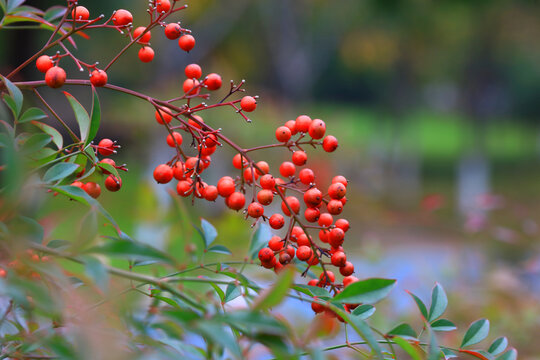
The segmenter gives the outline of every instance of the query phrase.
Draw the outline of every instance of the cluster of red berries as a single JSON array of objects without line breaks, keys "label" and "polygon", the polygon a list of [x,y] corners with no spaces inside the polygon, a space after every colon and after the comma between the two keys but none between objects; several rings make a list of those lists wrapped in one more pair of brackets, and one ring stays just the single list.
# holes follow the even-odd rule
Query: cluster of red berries
[{"label": "cluster of red berries", "polygon": [[31,279],[39,280],[42,276],[26,264],[30,262],[35,263],[46,263],[50,261],[49,257],[45,255],[40,256],[36,252],[31,249],[27,249],[23,254],[23,257],[18,257],[11,261],[7,262],[5,268],[0,266],[0,278],[7,278],[8,274],[7,268],[21,276]]}]

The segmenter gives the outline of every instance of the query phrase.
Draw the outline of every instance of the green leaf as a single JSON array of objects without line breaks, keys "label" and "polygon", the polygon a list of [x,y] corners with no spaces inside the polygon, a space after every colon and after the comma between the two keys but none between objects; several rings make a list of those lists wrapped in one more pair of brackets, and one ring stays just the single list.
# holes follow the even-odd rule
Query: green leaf
[{"label": "green leaf", "polygon": [[231,251],[226,247],[222,245],[216,245],[209,247],[207,250],[207,252],[211,252],[229,255],[232,255]]},{"label": "green leaf", "polygon": [[[4,77],[5,76],[0,75],[0,77],[6,86],[13,101],[13,106],[15,107],[11,109],[14,110],[15,116],[17,119],[22,109],[23,100],[23,96],[22,93],[18,87],[14,85],[11,81]],[[8,2],[8,12],[10,12],[10,5]]]},{"label": "green leaf", "polygon": [[79,126],[81,139],[86,144],[87,139],[89,138],[90,126],[90,118],[87,112],[81,104],[69,93],[64,91],[64,93],[72,108],[75,114],[76,119]]},{"label": "green leaf", "polygon": [[440,319],[431,323],[431,328],[435,331],[442,331],[440,332],[447,331],[452,331],[457,329],[457,328],[454,323],[446,319]]},{"label": "green leaf", "polygon": [[202,218],[201,219],[201,226],[203,237],[205,244],[205,249],[216,239],[217,235],[217,231],[213,225],[211,224],[206,220]]},{"label": "green leaf", "polygon": [[429,323],[433,321],[442,315],[446,309],[448,304],[448,300],[445,292],[443,288],[440,284],[436,283],[432,291],[432,300],[429,312],[428,319]]},{"label": "green leaf", "polygon": [[384,360],[381,349],[373,332],[368,324],[363,320],[357,317],[353,316],[348,316],[345,312],[340,316],[344,317],[353,328],[362,338],[373,351],[377,359]]},{"label": "green leaf", "polygon": [[405,339],[398,336],[396,336],[391,339],[400,347],[414,360],[422,360],[422,357],[420,352],[417,347],[414,346]]},{"label": "green leaf", "polygon": [[412,293],[407,290],[406,291],[413,299],[417,305],[418,308],[422,316],[426,319],[428,318],[427,308],[426,307],[422,300]]},{"label": "green leaf", "polygon": [[365,304],[357,306],[354,310],[353,310],[351,314],[364,320],[370,317],[375,313],[376,309],[374,306],[366,304]]},{"label": "green leaf", "polygon": [[24,230],[24,236],[33,242],[37,243],[41,243],[44,237],[44,231],[43,226],[34,219],[27,217],[23,216],[19,216],[14,220],[16,224],[15,226],[19,227]]},{"label": "green leaf", "polygon": [[497,360],[516,360],[518,355],[518,354],[517,350],[512,348],[497,358]]},{"label": "green leaf", "polygon": [[47,117],[47,116],[41,109],[33,107],[25,111],[18,121],[18,123],[22,123],[29,122],[29,121],[42,119]]},{"label": "green leaf", "polygon": [[445,359],[457,358],[458,357],[455,353],[455,352],[447,348],[442,348],[442,351],[445,357]]},{"label": "green leaf", "polygon": [[210,284],[214,289],[218,295],[222,303],[225,303],[225,293],[223,291],[217,284],[210,282]]},{"label": "green leaf", "polygon": [[430,329],[429,330],[429,334],[430,338],[428,356],[427,360],[439,360],[441,357],[441,350],[438,344],[435,332]]},{"label": "green leaf", "polygon": [[298,284],[296,285],[291,288],[312,297],[316,297],[324,299],[328,299],[332,298],[332,296],[328,290],[316,286],[312,286],[304,284]]},{"label": "green leaf", "polygon": [[393,279],[373,278],[356,282],[349,285],[340,293],[334,297],[334,300],[343,303],[363,303],[372,304],[386,297],[389,293],[397,281]]},{"label": "green leaf", "polygon": [[269,226],[265,223],[260,222],[257,227],[251,239],[250,244],[249,251],[249,255],[251,259],[255,259],[259,251],[268,244],[268,242],[273,235]]},{"label": "green leaf", "polygon": [[7,7],[5,0],[0,0],[0,7],[4,13],[5,15]]},{"label": "green leaf", "polygon": [[58,19],[62,17],[66,11],[66,7],[64,6],[53,6],[49,8],[48,8],[44,14],[43,17],[46,21],[51,22],[56,19]]},{"label": "green leaf", "polygon": [[488,336],[489,330],[489,321],[486,319],[481,319],[472,323],[469,327],[464,337],[460,347],[462,348],[468,346],[476,344],[483,340]]},{"label": "green leaf", "polygon": [[103,170],[104,170],[104,173],[110,173],[115,176],[115,177],[120,178],[119,174],[116,168],[110,164],[107,163],[97,162],[96,165]]},{"label": "green leaf", "polygon": [[70,247],[72,243],[70,241],[58,239],[54,239],[56,240],[51,240],[51,241],[47,243],[47,247],[53,248],[56,249],[63,249],[68,248]]},{"label": "green leaf", "polygon": [[25,0],[8,0],[7,3],[7,13],[12,13],[17,7],[23,3],[24,3]]},{"label": "green leaf", "polygon": [[23,151],[27,153],[28,154],[30,154],[37,151],[42,149],[48,144],[51,142],[52,138],[50,135],[46,134],[35,134],[31,136],[24,142],[23,147]]},{"label": "green leaf", "polygon": [[12,97],[8,94],[4,94],[3,97],[3,99],[6,104],[12,112],[15,119],[17,119],[17,106],[15,102]]},{"label": "green leaf", "polygon": [[138,242],[117,238],[113,238],[112,240],[102,245],[93,247],[87,250],[88,253],[97,253],[131,259],[133,258],[157,260],[164,263],[175,265],[175,260],[167,254],[148,245]]},{"label": "green leaf", "polygon": [[92,279],[97,286],[104,292],[106,293],[108,289],[109,281],[109,276],[106,268],[103,263],[94,257],[88,256],[83,259],[85,263],[85,274]]},{"label": "green leaf", "polygon": [[233,283],[229,283],[226,288],[224,299],[224,303],[226,303],[235,299],[241,295],[240,289]]},{"label": "green leaf", "polygon": [[261,293],[255,300],[253,306],[253,310],[262,310],[273,307],[279,304],[287,294],[292,284],[294,277],[295,270],[292,268],[288,268],[283,270],[276,282],[275,281],[274,285],[261,292]]},{"label": "green leaf", "polygon": [[96,136],[100,126],[101,114],[100,104],[97,92],[93,86],[92,88],[93,97],[92,104],[92,109],[90,121],[90,127],[88,137],[85,142],[85,146],[89,144]]},{"label": "green leaf", "polygon": [[497,355],[501,353],[507,348],[508,344],[508,339],[505,337],[499,337],[492,343],[488,350],[488,352],[494,355]]},{"label": "green leaf", "polygon": [[417,339],[417,335],[415,331],[411,326],[411,325],[404,323],[398,325],[388,332],[386,335],[391,336],[400,336],[404,338]]},{"label": "green leaf", "polygon": [[495,357],[491,354],[485,351],[481,350],[474,350],[460,349],[459,351],[475,357],[476,358],[484,360],[493,360],[494,358]]},{"label": "green leaf", "polygon": [[243,310],[239,310],[227,313],[214,319],[224,322],[237,329],[247,336],[252,337],[256,334],[275,335],[286,336],[289,330],[279,321],[273,316],[260,312],[255,312]]},{"label": "green leaf", "polygon": [[46,172],[43,177],[43,181],[49,183],[57,181],[65,178],[74,173],[80,166],[72,163],[60,162],[49,168]]},{"label": "green leaf", "polygon": [[58,149],[62,149],[63,145],[63,136],[53,127],[38,121],[32,121],[31,123],[43,131],[44,133],[49,134],[52,138],[52,140],[57,147]]},{"label": "green leaf", "polygon": [[203,336],[205,340],[213,342],[227,349],[237,358],[241,358],[243,357],[240,349],[235,337],[225,328],[221,325],[213,322],[207,321],[199,321],[196,326],[196,328]]}]

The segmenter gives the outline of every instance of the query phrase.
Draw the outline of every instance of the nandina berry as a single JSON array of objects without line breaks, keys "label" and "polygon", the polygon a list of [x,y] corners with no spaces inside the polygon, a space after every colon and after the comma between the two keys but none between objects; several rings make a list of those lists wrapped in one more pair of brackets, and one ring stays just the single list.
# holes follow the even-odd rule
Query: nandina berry
[{"label": "nandina berry", "polygon": [[326,126],[325,122],[320,119],[314,119],[311,123],[308,130],[309,135],[314,139],[319,139],[323,138],[324,135],[326,130]]},{"label": "nandina berry", "polygon": [[309,116],[305,115],[301,115],[296,118],[295,123],[295,129],[299,132],[307,133],[309,129],[310,123],[311,125],[312,120]]},{"label": "nandina berry", "polygon": [[114,25],[119,26],[124,26],[129,24],[133,22],[133,18],[132,14],[128,11],[123,9],[119,9],[114,13],[113,17],[113,21]]},{"label": "nandina berry", "polygon": [[255,110],[257,105],[257,102],[255,98],[251,96],[244,96],[241,100],[240,105],[243,111],[247,112],[251,112]]},{"label": "nandina berry", "polygon": [[51,58],[47,55],[41,55],[36,61],[36,66],[39,71],[46,74],[47,70],[48,70],[54,66],[54,63]]},{"label": "nandina berry", "polygon": [[291,240],[296,242],[299,237],[304,233],[303,229],[299,226],[294,226],[292,230],[291,229],[290,238]]},{"label": "nandina berry", "polygon": [[[289,208],[290,207],[293,212],[296,214],[298,214],[300,207],[300,203],[298,199],[296,197],[292,196],[287,196],[283,202],[282,200],[281,208],[283,212],[286,216],[291,216],[291,211],[290,213]],[[289,206],[289,207],[287,207],[287,203]]]},{"label": "nandina berry", "polygon": [[307,168],[305,168],[300,171],[298,176],[301,182],[306,185],[309,185],[314,182],[315,178],[314,173],[311,169]]},{"label": "nandina berry", "polygon": [[187,34],[180,37],[178,43],[179,47],[183,50],[187,52],[188,52],[194,48],[195,44],[195,38],[191,35]]},{"label": "nandina berry", "polygon": [[269,165],[266,161],[260,161],[256,163],[257,169],[256,167],[256,171],[257,175],[261,175],[268,174],[270,170]]},{"label": "nandina berry", "polygon": [[166,37],[171,40],[173,40],[179,38],[181,34],[181,28],[179,24],[177,23],[169,23],[165,28],[164,32]]},{"label": "nandina berry", "polygon": [[139,50],[138,55],[139,58],[142,62],[147,63],[152,61],[154,57],[154,51],[151,47],[147,46],[144,46]]},{"label": "nandina berry", "polygon": [[308,207],[315,207],[321,203],[323,198],[323,194],[322,193],[319,189],[315,188],[311,188],[304,193],[304,201]]},{"label": "nandina berry", "polygon": [[292,257],[286,252],[281,252],[279,255],[279,262],[282,264],[289,264],[292,259]]},{"label": "nandina berry", "polygon": [[269,239],[268,246],[271,250],[275,251],[279,251],[283,249],[284,244],[280,237],[278,236],[273,236],[270,240]]},{"label": "nandina berry", "polygon": [[192,95],[197,93],[199,89],[198,89],[200,84],[198,80],[190,79],[191,78],[187,79],[183,82],[183,90],[185,94]]},{"label": "nandina berry", "polygon": [[348,181],[345,177],[341,175],[336,175],[332,180],[332,184],[339,183],[341,183],[346,186],[348,185]]},{"label": "nandina berry", "polygon": [[158,183],[165,184],[171,181],[173,177],[173,170],[169,165],[165,164],[159,164],[155,169],[153,173],[154,178]]},{"label": "nandina berry", "polygon": [[172,119],[172,115],[171,115],[167,112],[165,110],[157,109],[155,112],[155,117],[156,121],[160,124],[164,124],[164,122],[169,123]]},{"label": "nandina berry", "polygon": [[109,191],[114,192],[118,191],[121,187],[122,185],[122,181],[120,177],[117,177],[111,174],[105,180],[105,186]]},{"label": "nandina berry", "polygon": [[269,269],[271,269],[278,265],[276,264],[282,265],[278,263],[275,257],[273,257],[267,262],[261,262],[261,265],[266,268]]},{"label": "nandina berry", "polygon": [[335,276],[333,272],[331,271],[326,271],[322,273],[319,278],[322,286],[326,286],[331,284],[334,283],[335,279]]},{"label": "nandina berry", "polygon": [[195,187],[195,191],[194,193],[197,198],[202,198],[205,196],[205,192],[208,185],[204,182],[200,181],[202,182],[197,181]]},{"label": "nandina berry", "polygon": [[336,247],[337,247],[343,244],[345,234],[343,230],[339,228],[333,228],[330,232],[328,237],[328,241],[331,246]]},{"label": "nandina berry", "polygon": [[212,155],[216,150],[216,146],[210,147],[205,146],[203,145],[199,145],[198,147],[198,151],[200,151],[201,155],[205,156]]},{"label": "nandina berry", "polygon": [[304,215],[305,219],[309,222],[317,222],[320,216],[320,210],[317,208],[307,208],[304,213]]},{"label": "nandina berry", "polygon": [[234,156],[232,161],[233,165],[236,169],[241,169],[246,166],[247,166],[248,162],[242,154],[239,153]]},{"label": "nandina berry", "polygon": [[101,87],[106,85],[108,80],[108,77],[106,72],[102,70],[95,70],[91,73],[90,82],[96,87]]},{"label": "nandina berry", "polygon": [[98,151],[101,155],[106,156],[108,156],[116,152],[115,149],[115,143],[111,140],[107,138],[105,138],[100,141],[98,145]]},{"label": "nandina berry", "polygon": [[178,180],[182,180],[186,179],[185,171],[185,167],[183,163],[180,161],[178,161],[174,164],[173,169],[173,174],[174,178]]},{"label": "nandina berry", "polygon": [[274,229],[281,229],[284,225],[285,221],[283,216],[280,214],[274,214],[270,217],[269,222],[270,226]]},{"label": "nandina berry", "polygon": [[295,165],[291,162],[286,161],[281,164],[279,168],[280,174],[284,177],[289,177],[294,175],[296,170],[296,169]]},{"label": "nandina berry", "polygon": [[151,37],[151,32],[149,31],[145,32],[142,36],[141,35],[146,29],[146,27],[142,26],[141,27],[137,27],[133,32],[133,38],[135,39],[139,37],[140,35],[141,37],[137,40],[137,42],[142,44],[146,44],[150,41]]},{"label": "nandina berry", "polygon": [[292,135],[291,131],[288,127],[284,126],[281,126],[277,128],[275,134],[277,140],[281,142],[286,142],[290,139]]},{"label": "nandina berry", "polygon": [[338,219],[335,224],[336,227],[340,228],[345,232],[347,232],[350,227],[349,222],[345,219]]},{"label": "nandina berry", "polygon": [[75,6],[77,7],[73,10],[72,11],[72,18],[78,21],[84,20],[82,21],[84,21],[89,19],[90,13],[89,15],[89,11],[86,7],[82,6]]},{"label": "nandina berry", "polygon": [[307,263],[311,266],[317,266],[315,265],[319,264],[319,257],[320,255],[314,253],[311,258],[307,260]]},{"label": "nandina berry", "polygon": [[222,79],[220,75],[216,73],[211,73],[204,79],[203,83],[206,85],[207,89],[213,91],[219,89],[222,85]]},{"label": "nandina berry", "polygon": [[201,174],[204,170],[204,165],[201,160],[197,157],[190,157],[186,159],[184,166],[185,166],[186,176],[189,177],[194,173]]},{"label": "nandina berry", "polygon": [[94,198],[98,198],[101,193],[101,190],[100,185],[94,182],[89,182],[85,184],[84,184],[82,188],[87,194]]},{"label": "nandina berry", "polygon": [[329,230],[320,230],[319,233],[319,239],[324,243],[328,243],[329,234],[330,234]]},{"label": "nandina berry", "polygon": [[302,166],[306,164],[307,160],[307,155],[304,151],[298,150],[294,152],[292,156],[292,161],[295,165],[300,166]]},{"label": "nandina berry", "polygon": [[234,181],[231,177],[225,176],[220,179],[217,184],[217,187],[219,195],[223,197],[227,197],[233,193],[234,193],[235,189],[235,185]]},{"label": "nandina berry", "polygon": [[[204,121],[202,117],[197,115],[192,115],[188,120],[189,125],[190,125],[199,129],[202,129],[203,126],[200,124],[204,124]],[[196,120],[198,121],[195,121]]]},{"label": "nandina berry", "polygon": [[331,257],[331,262],[333,266],[340,267],[345,266],[347,259],[346,255],[345,253],[341,251],[336,251]]},{"label": "nandina berry", "polygon": [[311,305],[312,310],[316,313],[318,314],[323,312],[327,309],[326,308],[324,305],[314,302],[312,302]]},{"label": "nandina berry", "polygon": [[276,182],[275,178],[270,174],[264,174],[260,179],[260,184],[263,189],[273,190],[275,186]]},{"label": "nandina berry", "polygon": [[6,278],[7,276],[7,272],[4,268],[0,268],[0,278]]},{"label": "nandina berry", "polygon": [[327,205],[327,209],[330,214],[334,215],[338,215],[342,212],[343,208],[343,205],[341,201],[339,200],[330,200]]},{"label": "nandina berry", "polygon": [[257,201],[263,205],[268,205],[272,203],[273,199],[274,196],[272,191],[271,190],[263,189],[257,193]]},{"label": "nandina berry", "polygon": [[204,137],[203,142],[204,145],[209,148],[214,147],[218,145],[218,140],[216,135],[212,133],[211,133]]},{"label": "nandina berry", "polygon": [[331,135],[327,135],[323,140],[323,149],[327,152],[332,152],[336,150],[338,146],[338,139]]},{"label": "nandina berry", "polygon": [[194,181],[189,178],[185,179],[187,180],[180,180],[176,186],[176,191],[178,195],[183,196],[185,197],[190,195],[193,191],[193,182]]},{"label": "nandina berry", "polygon": [[75,186],[80,188],[83,189],[84,185],[85,184],[80,181],[73,181],[75,182],[71,183],[71,186]]},{"label": "nandina berry", "polygon": [[296,128],[296,124],[295,120],[288,120],[285,124],[284,126],[290,129],[291,133],[291,135],[295,135],[297,132]]},{"label": "nandina berry", "polygon": [[333,222],[333,216],[328,213],[322,213],[319,218],[318,223],[321,226],[326,227],[330,226]]},{"label": "nandina berry", "polygon": [[351,284],[359,281],[359,279],[357,277],[349,275],[350,276],[345,276],[343,279],[343,286],[346,287]]},{"label": "nandina berry", "polygon": [[264,214],[264,210],[263,206],[259,203],[255,202],[252,202],[248,207],[248,215],[254,218],[258,218]]},{"label": "nandina berry", "polygon": [[304,246],[299,246],[296,252],[296,256],[299,260],[303,261],[307,260],[312,256],[313,252],[311,248],[303,245]]},{"label": "nandina berry", "polygon": [[186,66],[184,72],[187,78],[192,78],[199,79],[202,75],[202,71],[201,67],[197,64],[190,64]]},{"label": "nandina berry", "polygon": [[336,199],[338,200],[342,198],[346,195],[346,186],[341,183],[334,183],[329,186],[328,193],[331,199]]},{"label": "nandina berry", "polygon": [[347,261],[346,261],[345,265],[339,268],[340,274],[346,277],[352,275],[354,272],[354,266],[351,262]]},{"label": "nandina berry", "polygon": [[290,245],[286,247],[285,252],[292,258],[294,258],[295,254],[295,249],[291,246]]},{"label": "nandina berry", "polygon": [[183,140],[183,138],[181,134],[177,132],[172,132],[172,137],[171,134],[167,135],[166,141],[168,145],[169,146],[174,148],[175,147],[178,145],[179,146],[182,144]]},{"label": "nandina berry", "polygon": [[[114,167],[116,166],[115,161],[109,158],[104,158],[98,163],[104,164],[108,164]],[[111,173],[103,168],[101,169],[102,173],[107,175]]]},{"label": "nandina berry", "polygon": [[248,184],[251,184],[253,182],[253,178],[254,176],[256,181],[258,179],[258,175],[255,170],[254,168],[248,167],[244,169],[243,176],[245,180]]},{"label": "nandina berry", "polygon": [[311,279],[307,284],[307,285],[312,286],[317,286],[319,282],[319,280],[317,279]]},{"label": "nandina berry", "polygon": [[204,194],[204,198],[209,201],[214,201],[216,200],[218,196],[218,192],[217,187],[213,185],[210,185],[206,187]]},{"label": "nandina berry", "polygon": [[156,3],[156,9],[158,13],[165,13],[169,11],[171,7],[171,4],[169,0],[157,0]]},{"label": "nandina berry", "polygon": [[245,195],[239,192],[233,192],[227,199],[227,206],[233,210],[237,211],[243,208],[245,204]]},{"label": "nandina berry", "polygon": [[63,68],[62,68],[58,66],[54,66],[52,67],[46,71],[45,77],[45,81],[48,86],[52,88],[57,88],[61,87],[65,83],[67,75]]},{"label": "nandina berry", "polygon": [[312,241],[311,242],[311,237],[310,237],[304,233],[299,236],[298,235],[297,242],[296,240],[298,246],[310,246]]}]

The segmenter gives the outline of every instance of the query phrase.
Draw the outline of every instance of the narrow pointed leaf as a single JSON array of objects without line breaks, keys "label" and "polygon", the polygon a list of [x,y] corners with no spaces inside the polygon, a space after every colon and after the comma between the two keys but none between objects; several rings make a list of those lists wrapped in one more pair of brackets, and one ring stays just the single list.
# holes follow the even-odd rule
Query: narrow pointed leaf
[{"label": "narrow pointed leaf", "polygon": [[443,314],[446,309],[448,304],[448,300],[445,292],[442,286],[437,283],[432,291],[432,300],[430,308],[428,317],[428,321],[430,322],[435,320]]},{"label": "narrow pointed leaf", "polygon": [[463,339],[462,343],[460,347],[462,348],[468,346],[476,344],[483,340],[488,336],[489,330],[489,321],[486,319],[481,319],[472,323],[469,327]]},{"label": "narrow pointed leaf", "polygon": [[426,319],[428,318],[427,308],[421,299],[412,293],[408,291],[406,291],[413,299],[417,305],[418,308],[422,316]]},{"label": "narrow pointed leaf", "polygon": [[29,121],[42,119],[47,117],[47,116],[41,109],[33,107],[25,111],[18,121],[20,123],[30,122]]},{"label": "narrow pointed leaf", "polygon": [[273,307],[279,304],[287,294],[292,284],[294,277],[295,272],[293,268],[288,268],[283,270],[279,277],[273,286],[263,291],[255,300],[253,306],[253,310],[263,310],[268,308]]},{"label": "narrow pointed leaf", "polygon": [[93,247],[87,250],[88,253],[95,253],[124,258],[132,259],[132,258],[157,260],[163,263],[167,263],[173,265],[175,264],[175,260],[167,254],[155,248],[143,243],[116,238],[102,245]]},{"label": "narrow pointed leaf", "polygon": [[216,245],[209,247],[207,250],[207,252],[211,252],[229,255],[232,255],[231,251],[226,247],[222,245]]},{"label": "narrow pointed leaf", "polygon": [[63,148],[63,136],[53,127],[38,121],[31,121],[31,123],[40,129],[45,133],[48,134],[52,137],[52,140],[59,150]]},{"label": "narrow pointed leaf", "polygon": [[201,226],[203,237],[205,244],[205,249],[216,239],[217,235],[217,231],[213,225],[206,220],[201,218]]},{"label": "narrow pointed leaf", "polygon": [[414,360],[422,360],[422,357],[420,352],[418,348],[413,345],[405,339],[401,337],[397,336],[396,336],[391,339],[402,349]]},{"label": "narrow pointed leaf", "polygon": [[77,99],[67,92],[64,93],[72,108],[74,112],[80,131],[80,136],[82,141],[86,142],[89,136],[90,126],[90,118],[87,112]]},{"label": "narrow pointed leaf", "polygon": [[224,299],[224,303],[226,303],[235,299],[241,296],[241,292],[238,286],[237,286],[233,283],[229,283],[226,288]]},{"label": "narrow pointed leaf", "polygon": [[503,354],[497,357],[496,359],[499,360],[517,360],[518,353],[517,350],[512,348]]},{"label": "narrow pointed leaf", "polygon": [[482,350],[472,350],[460,349],[460,352],[465,353],[474,357],[478,359],[485,360],[492,360],[494,359],[493,355],[489,353]]},{"label": "narrow pointed leaf", "polygon": [[349,285],[340,293],[334,297],[334,300],[343,303],[362,303],[373,304],[387,296],[397,281],[393,279],[372,278],[365,280],[356,282]]},{"label": "narrow pointed leaf", "polygon": [[508,344],[508,339],[505,337],[500,337],[493,341],[493,342],[487,351],[494,355],[497,355],[501,353],[507,348]]},{"label": "narrow pointed leaf", "polygon": [[375,313],[376,309],[374,306],[366,304],[365,304],[357,306],[354,310],[353,310],[351,314],[364,320],[370,317]]},{"label": "narrow pointed leaf", "polygon": [[46,172],[43,177],[43,181],[48,183],[57,181],[65,178],[75,172],[80,166],[72,163],[60,162],[49,168]]},{"label": "narrow pointed leaf", "polygon": [[435,331],[442,331],[440,332],[447,331],[452,331],[457,329],[457,328],[454,323],[446,319],[439,319],[431,323],[431,328]]},{"label": "narrow pointed leaf", "polygon": [[96,136],[100,126],[101,116],[101,112],[99,99],[96,91],[94,87],[92,87],[93,100],[92,101],[92,110],[91,114],[90,123],[89,133],[87,138],[85,142],[85,146],[89,144]]},{"label": "narrow pointed leaf", "polygon": [[358,318],[354,316],[349,316],[345,313],[341,316],[344,317],[357,333],[358,333],[371,349],[374,353],[376,359],[383,360],[384,358],[382,351],[378,342],[373,332],[370,327],[365,321]]},{"label": "narrow pointed leaf", "polygon": [[[22,93],[18,87],[14,85],[11,81],[4,77],[5,76],[0,75],[0,78],[5,85],[9,92],[13,101],[15,114],[18,119],[18,117],[21,111],[23,102],[23,97]],[[8,3],[8,13],[9,11],[10,6]]]},{"label": "narrow pointed leaf", "polygon": [[391,336],[400,336],[404,338],[408,338],[417,339],[417,335],[414,329],[409,324],[403,323],[404,324],[400,324],[389,331],[386,335]]}]

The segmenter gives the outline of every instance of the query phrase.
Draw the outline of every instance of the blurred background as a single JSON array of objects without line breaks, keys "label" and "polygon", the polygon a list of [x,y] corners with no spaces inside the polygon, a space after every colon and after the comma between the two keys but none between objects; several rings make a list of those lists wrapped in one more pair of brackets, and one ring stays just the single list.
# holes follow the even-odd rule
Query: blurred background
[{"label": "blurred background", "polygon": [[[400,280],[391,301],[381,306],[395,318],[406,320],[418,311],[403,290],[411,290],[426,300],[435,281],[442,283],[450,296],[450,317],[462,327],[483,316],[492,320],[492,335],[507,335],[523,359],[534,359],[540,352],[540,343],[531,341],[533,333],[540,331],[540,270],[539,227],[540,83],[540,3],[530,0],[437,0],[372,0],[311,1],[196,0],[174,18],[193,31],[198,44],[188,55],[156,29],[150,42],[157,54],[150,65],[139,62],[135,45],[109,70],[109,82],[166,99],[180,95],[185,65],[195,62],[202,66],[204,75],[215,71],[223,76],[225,86],[208,103],[218,100],[228,89],[227,81],[246,79],[247,94],[261,96],[250,125],[229,110],[204,111],[204,121],[218,127],[244,148],[274,142],[274,128],[303,113],[327,121],[327,133],[337,136],[341,147],[332,155],[310,150],[308,165],[325,177],[338,172],[351,180],[344,216],[353,224],[345,245],[354,258],[358,276],[388,276]],[[104,194],[101,199],[128,234],[158,245],[168,240],[158,224],[172,201],[164,188],[153,183],[151,170],[174,155],[165,143],[166,130],[155,123],[152,106],[103,88],[100,93],[104,115],[98,137],[116,138],[123,147],[114,161],[127,164],[130,171],[119,194]],[[219,200],[217,206],[202,203],[191,210],[210,219],[220,231],[220,241],[241,254],[251,230],[238,214],[231,214]],[[4,74],[30,56],[47,38],[47,32],[5,30],[0,33],[0,73]],[[80,59],[105,64],[127,43],[123,36],[108,29],[91,31],[92,41],[78,40]],[[145,1],[80,1],[94,17],[124,7],[134,10],[134,26],[146,25]],[[213,164],[204,181],[215,184],[219,177],[232,172],[231,151],[224,149],[213,156]],[[67,102],[58,91],[43,89],[44,97],[58,105],[66,119],[75,124]],[[262,152],[257,159],[269,161],[272,170],[289,156],[285,151]],[[67,89],[89,106],[89,89],[72,87]],[[20,74],[19,80],[42,79],[41,75],[32,66]],[[86,78],[63,60],[69,78]],[[54,0],[26,1],[43,9],[56,4]],[[393,326],[376,317],[383,328]]]}]

